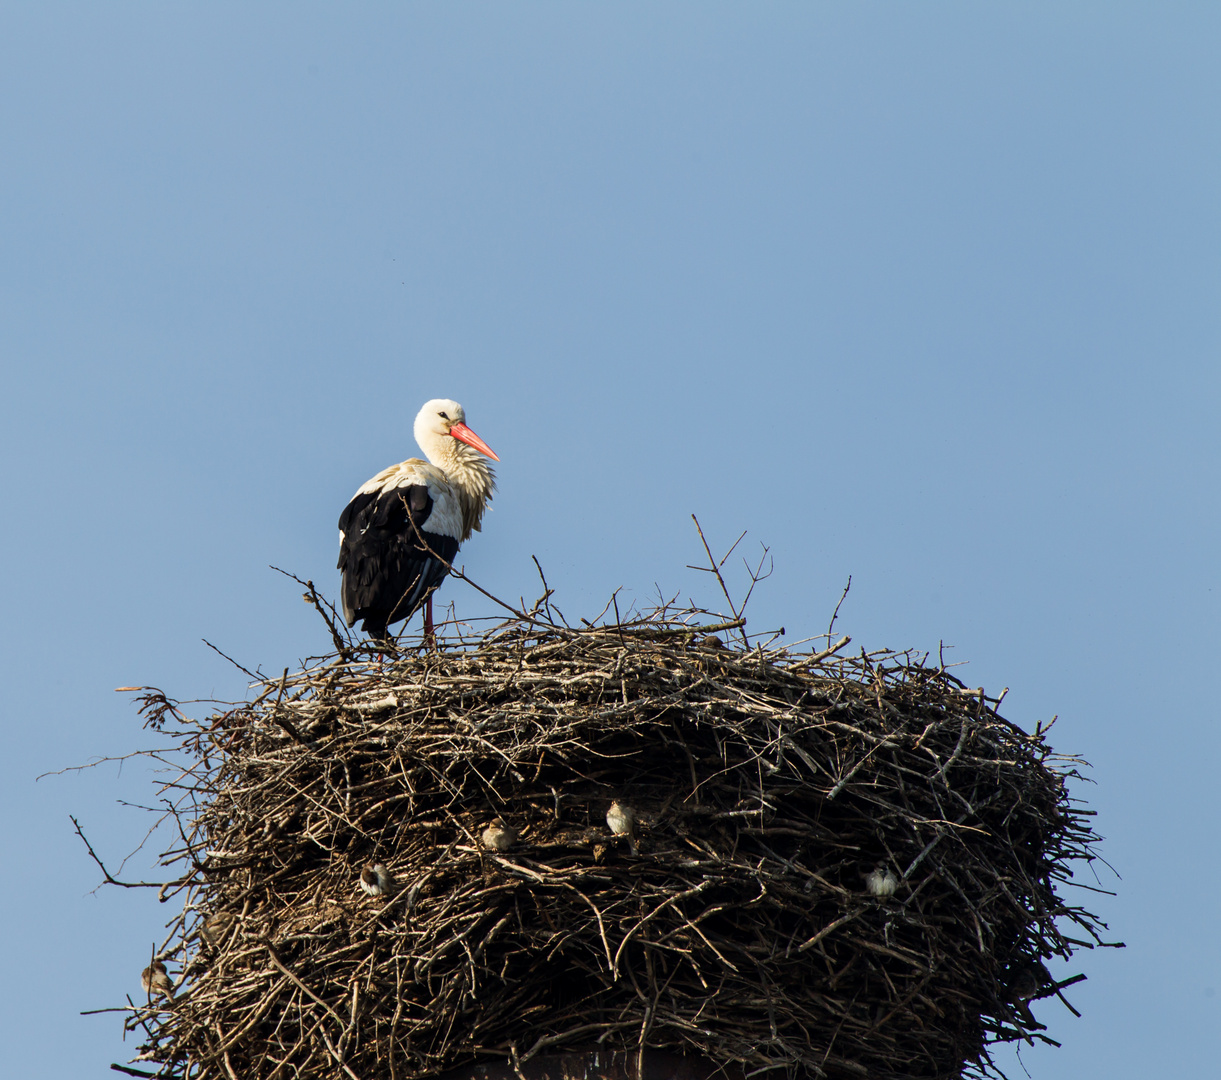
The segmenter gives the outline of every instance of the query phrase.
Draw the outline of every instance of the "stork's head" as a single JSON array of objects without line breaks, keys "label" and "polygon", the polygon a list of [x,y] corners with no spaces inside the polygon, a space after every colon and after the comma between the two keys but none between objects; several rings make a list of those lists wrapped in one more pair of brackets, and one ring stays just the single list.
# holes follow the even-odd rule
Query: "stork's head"
[{"label": "stork's head", "polygon": [[498,457],[485,442],[466,425],[463,407],[451,399],[435,399],[426,403],[417,415],[414,425],[414,435],[420,446],[427,451],[445,437],[451,437],[498,462]]}]

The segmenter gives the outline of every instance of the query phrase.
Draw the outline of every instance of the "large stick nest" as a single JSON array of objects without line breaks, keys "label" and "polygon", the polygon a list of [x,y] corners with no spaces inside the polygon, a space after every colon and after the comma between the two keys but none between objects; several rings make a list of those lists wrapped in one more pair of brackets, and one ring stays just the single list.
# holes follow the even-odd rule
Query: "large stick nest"
[{"label": "large stick nest", "polygon": [[[525,1063],[541,1052],[661,1050],[702,1056],[736,1074],[777,1068],[792,1076],[940,1078],[988,1071],[990,1042],[1045,1037],[1029,1006],[1060,992],[1042,962],[1100,942],[1098,919],[1060,896],[1075,861],[1093,859],[1090,818],[1066,790],[1075,763],[998,715],[996,700],[909,654],[832,655],[723,646],[687,614],[662,611],[642,619],[580,630],[522,620],[438,651],[378,657],[350,648],[262,685],[255,700],[196,722],[157,692],[144,697],[157,729],[176,734],[191,763],[167,784],[183,840],[166,858],[181,861],[187,903],[161,953],[178,983],[176,1000],[137,1003],[128,1025],[145,1035],[140,1057],[176,1078],[423,1077],[479,1062]],[[392,896],[370,897],[358,886],[366,865],[383,864],[398,882]],[[635,836],[613,836],[605,816],[613,799],[635,808]],[[483,828],[497,816],[519,837],[503,854],[481,844]],[[865,876],[881,862],[899,879],[894,896],[871,896]]]}]

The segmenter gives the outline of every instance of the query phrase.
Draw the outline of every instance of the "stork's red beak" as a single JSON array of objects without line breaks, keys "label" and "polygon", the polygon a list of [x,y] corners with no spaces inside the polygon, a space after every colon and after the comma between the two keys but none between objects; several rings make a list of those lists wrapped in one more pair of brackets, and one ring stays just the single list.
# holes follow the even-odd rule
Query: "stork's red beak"
[{"label": "stork's red beak", "polygon": [[485,442],[464,423],[459,422],[453,424],[450,429],[450,434],[455,438],[494,460],[499,461],[498,457]]}]

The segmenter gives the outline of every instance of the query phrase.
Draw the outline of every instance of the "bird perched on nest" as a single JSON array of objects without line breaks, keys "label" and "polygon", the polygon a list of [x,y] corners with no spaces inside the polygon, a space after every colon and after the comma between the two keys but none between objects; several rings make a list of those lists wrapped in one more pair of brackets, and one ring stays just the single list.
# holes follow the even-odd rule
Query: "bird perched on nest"
[{"label": "bird perched on nest", "polygon": [[166,965],[158,960],[154,960],[151,965],[143,970],[141,976],[142,987],[150,998],[157,993],[161,994],[168,1000],[174,999],[172,982],[168,975]]},{"label": "bird perched on nest", "polygon": [[615,835],[626,835],[629,843],[629,849],[632,855],[637,854],[635,839],[637,816],[633,808],[617,800],[612,802],[607,812],[606,819],[608,826]]},{"label": "bird perched on nest", "polygon": [[481,833],[481,845],[487,849],[502,852],[508,851],[517,840],[517,835],[515,830],[505,824],[500,817],[495,817]]},{"label": "bird perched on nest", "polygon": [[1013,1001],[1028,1001],[1037,995],[1041,987],[1042,980],[1030,966],[1021,969],[1017,974],[1010,989],[1010,993]]},{"label": "bird perched on nest", "polygon": [[219,948],[226,938],[230,929],[236,920],[234,915],[229,912],[218,912],[206,917],[200,929],[200,934],[206,943],[213,948]]},{"label": "bird perched on nest", "polygon": [[359,880],[360,887],[366,894],[376,897],[389,897],[394,895],[398,888],[397,883],[392,873],[383,863],[368,864],[362,869]]},{"label": "bird perched on nest", "polygon": [[896,876],[885,862],[879,862],[873,871],[866,875],[866,887],[870,895],[881,898],[893,896],[897,890],[898,880]]},{"label": "bird perched on nest", "polygon": [[414,421],[414,436],[428,460],[413,458],[384,469],[360,487],[339,518],[340,544],[338,567],[342,573],[341,600],[348,627],[363,618],[363,628],[372,638],[385,639],[388,625],[411,617],[422,605],[425,610],[425,638],[433,634],[431,594],[442,582],[462,542],[481,527],[481,518],[494,488],[494,473],[484,458],[500,459],[466,424],[463,406],[447,398],[426,402]]},{"label": "bird perched on nest", "polygon": [[1042,963],[1035,961],[1026,961],[1012,966],[1007,972],[1005,983],[1010,1002],[1030,1027],[1041,1027],[1029,1007],[1029,1003],[1043,994],[1044,987],[1049,985],[1052,981],[1049,973]]}]

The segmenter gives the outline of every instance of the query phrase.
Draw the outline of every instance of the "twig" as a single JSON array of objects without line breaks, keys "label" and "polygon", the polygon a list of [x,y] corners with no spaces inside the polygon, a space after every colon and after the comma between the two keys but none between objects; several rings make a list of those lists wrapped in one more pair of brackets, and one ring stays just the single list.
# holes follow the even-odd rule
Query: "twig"
[{"label": "twig", "polygon": [[799,671],[806,670],[835,654],[853,640],[848,636],[844,636],[832,646],[804,659],[797,663],[788,665],[787,670],[792,671]]},{"label": "twig", "polygon": [[125,882],[113,877],[98,856],[85,836],[79,823],[74,816],[69,815],[76,833],[85,845],[90,856],[102,871],[106,883],[124,888],[149,888],[162,889],[172,886],[186,883],[191,879],[190,875],[171,882]]},{"label": "twig", "polygon": [[271,569],[284,575],[305,588],[306,592],[303,598],[315,608],[326,624],[331,635],[336,653],[342,657],[348,655],[351,644],[340,631],[338,626],[339,620],[338,614],[333,604],[323,599],[317,591],[312,580],[304,580],[292,573],[271,564]]},{"label": "twig", "polygon": [[270,719],[288,733],[293,740],[300,744],[304,745],[308,742],[287,719],[279,714],[279,708],[283,698],[287,684],[289,668],[285,667],[280,683],[279,691],[275,702],[268,713]]},{"label": "twig", "polygon": [[247,675],[254,681],[261,681],[260,676],[249,670],[233,658],[229,656],[212,643],[206,639],[201,639],[203,643],[227,661]]},{"label": "twig", "polygon": [[840,609],[849,592],[852,579],[850,574],[834,610],[828,627],[827,636],[828,643],[833,633],[834,624],[838,617]]},{"label": "twig", "polygon": [[[709,561],[709,567],[703,567],[689,566],[689,568],[709,572],[714,574],[730,608],[735,620],[742,619],[742,610],[734,604],[721,572],[721,567],[746,534],[743,532],[730,548],[719,564],[712,553],[697,517],[693,513],[691,516]],[[746,633],[743,619],[743,625],[739,630],[744,646],[749,650],[751,646]]]},{"label": "twig", "polygon": [[858,917],[861,912],[859,909],[847,913],[829,924],[799,946],[795,951],[800,954],[805,952],[816,945],[835,930]]},{"label": "twig", "polygon": [[448,575],[464,582],[505,610],[509,612],[520,621],[539,626],[561,635],[570,635],[578,633],[553,622],[541,620],[503,601],[475,582],[436,552],[428,543],[412,517],[408,516],[407,520],[411,523],[419,548],[435,559],[445,567]]}]

